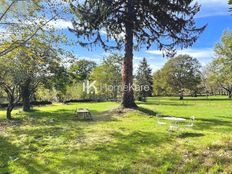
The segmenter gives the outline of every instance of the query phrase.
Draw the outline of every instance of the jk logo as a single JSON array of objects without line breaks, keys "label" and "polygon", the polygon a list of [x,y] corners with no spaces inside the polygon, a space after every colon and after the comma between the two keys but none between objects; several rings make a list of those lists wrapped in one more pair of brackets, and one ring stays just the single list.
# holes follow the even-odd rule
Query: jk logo
[{"label": "jk logo", "polygon": [[90,94],[90,92],[93,92],[97,94],[98,93],[97,89],[95,85],[96,81],[93,81],[91,84],[88,80],[84,82],[83,85],[83,92],[87,92],[87,94]]}]

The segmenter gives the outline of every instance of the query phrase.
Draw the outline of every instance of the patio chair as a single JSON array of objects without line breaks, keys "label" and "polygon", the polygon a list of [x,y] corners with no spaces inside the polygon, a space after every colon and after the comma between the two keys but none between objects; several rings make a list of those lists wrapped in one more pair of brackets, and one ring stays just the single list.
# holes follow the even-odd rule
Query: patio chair
[{"label": "patio chair", "polygon": [[188,124],[185,125],[185,127],[193,127],[194,126],[195,116],[191,116],[189,121]]},{"label": "patio chair", "polygon": [[160,122],[161,118],[160,114],[156,114],[156,117],[158,121],[156,122],[160,125],[166,125],[166,123],[161,121]]},{"label": "patio chair", "polygon": [[168,130],[168,132],[172,132],[180,130],[179,129],[178,123],[175,121],[176,122],[172,122],[169,127]]}]

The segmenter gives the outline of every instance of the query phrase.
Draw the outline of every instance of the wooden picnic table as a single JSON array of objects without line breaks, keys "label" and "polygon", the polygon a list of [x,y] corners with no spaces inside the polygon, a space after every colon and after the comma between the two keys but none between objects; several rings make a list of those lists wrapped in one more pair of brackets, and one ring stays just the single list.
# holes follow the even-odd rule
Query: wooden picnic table
[{"label": "wooden picnic table", "polygon": [[86,120],[92,120],[92,116],[89,110],[87,109],[76,109],[76,113],[75,111],[76,115],[76,117],[79,118],[81,116],[83,116],[83,119]]}]

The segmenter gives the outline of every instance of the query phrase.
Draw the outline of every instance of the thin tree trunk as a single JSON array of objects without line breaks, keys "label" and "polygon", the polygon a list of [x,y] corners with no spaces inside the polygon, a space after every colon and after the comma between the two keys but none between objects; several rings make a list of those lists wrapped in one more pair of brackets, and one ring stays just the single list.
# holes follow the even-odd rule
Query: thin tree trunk
[{"label": "thin tree trunk", "polygon": [[183,89],[180,89],[179,92],[179,100],[183,100],[184,98],[184,93]]},{"label": "thin tree trunk", "polygon": [[11,102],[9,102],[6,113],[6,116],[7,120],[11,120],[12,118],[11,113],[14,107],[14,104]]},{"label": "thin tree trunk", "polygon": [[232,91],[229,91],[229,95],[228,93],[229,96],[229,99],[232,99]]},{"label": "thin tree trunk", "polygon": [[23,90],[22,88],[22,95],[23,107],[23,111],[27,112],[30,111],[31,107],[30,109],[30,94],[29,87],[25,86]]},{"label": "thin tree trunk", "polygon": [[11,109],[7,107],[6,116],[7,120],[11,120],[12,119],[11,112],[13,110],[9,110]]},{"label": "thin tree trunk", "polygon": [[[123,62],[122,81],[123,89],[122,102],[122,106],[125,108],[136,108],[137,106],[135,103],[134,99],[133,84],[133,23],[130,22],[132,21],[127,21],[125,25],[126,32],[125,41],[125,56]],[[131,14],[132,12],[132,4],[131,0],[129,0],[128,5],[128,13]]]}]

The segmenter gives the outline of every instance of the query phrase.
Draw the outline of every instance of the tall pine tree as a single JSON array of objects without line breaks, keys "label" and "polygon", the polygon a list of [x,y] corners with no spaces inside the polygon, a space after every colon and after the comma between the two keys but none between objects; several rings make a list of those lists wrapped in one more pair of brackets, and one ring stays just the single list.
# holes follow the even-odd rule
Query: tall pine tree
[{"label": "tall pine tree", "polygon": [[147,63],[146,57],[145,59],[144,57],[142,61],[141,61],[137,71],[136,78],[136,84],[139,85],[139,90],[137,92],[139,102],[140,101],[146,101],[146,97],[152,96],[153,86],[152,70],[151,69]]},{"label": "tall pine tree", "polygon": [[128,108],[137,107],[134,101],[134,94],[132,86],[133,84],[133,53],[134,49],[139,48],[143,45],[147,46],[149,49],[154,41],[157,46],[157,48],[165,52],[166,55],[171,55],[176,47],[185,48],[191,46],[197,39],[206,26],[200,27],[196,27],[194,17],[200,10],[200,6],[192,0],[112,0],[70,0],[71,8],[75,16],[73,23],[73,29],[71,29],[76,35],[79,41],[79,44],[84,47],[99,44],[106,50],[115,48],[118,49],[125,48],[125,53],[123,62],[122,79],[122,84],[124,88],[122,98],[122,106]]}]

